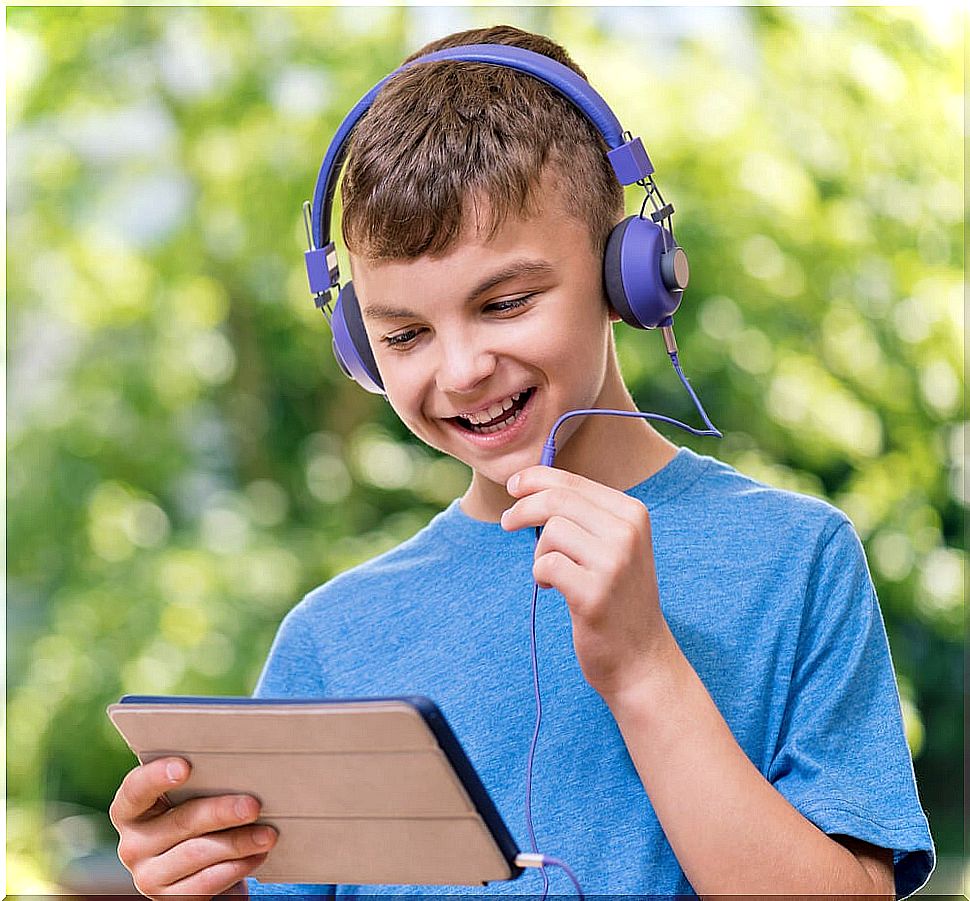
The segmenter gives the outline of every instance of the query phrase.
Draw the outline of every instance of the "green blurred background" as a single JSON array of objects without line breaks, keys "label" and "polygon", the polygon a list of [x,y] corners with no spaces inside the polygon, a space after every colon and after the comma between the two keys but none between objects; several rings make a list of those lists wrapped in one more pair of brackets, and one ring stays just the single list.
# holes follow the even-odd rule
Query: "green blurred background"
[{"label": "green blurred background", "polygon": [[[122,886],[106,809],[133,759],[104,714],[122,693],[249,694],[283,614],[310,588],[411,535],[467,486],[468,470],[413,441],[388,406],[343,378],[331,357],[329,332],[307,293],[301,211],[334,127],[360,95],[425,41],[465,27],[505,22],[546,33],[566,46],[629,129],[644,137],[666,196],[676,202],[677,239],[690,251],[693,282],[677,322],[684,367],[725,436],[721,443],[669,431],[668,436],[775,485],[826,497],[850,516],[865,543],[887,625],[920,792],[943,863],[930,889],[956,891],[965,854],[962,807],[965,514],[962,311],[963,243],[963,20],[957,8],[322,8],[168,8],[7,8],[7,659],[8,893]],[[623,370],[641,407],[693,420],[695,415],[655,335],[616,328]]]}]

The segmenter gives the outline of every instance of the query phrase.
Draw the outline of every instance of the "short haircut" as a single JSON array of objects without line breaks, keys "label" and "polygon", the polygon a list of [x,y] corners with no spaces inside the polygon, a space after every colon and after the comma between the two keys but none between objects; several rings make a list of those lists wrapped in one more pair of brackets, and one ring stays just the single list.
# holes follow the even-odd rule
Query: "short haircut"
[{"label": "short haircut", "polygon": [[[341,188],[343,240],[352,253],[374,261],[445,255],[460,237],[465,213],[471,203],[487,237],[493,237],[508,216],[528,218],[551,200],[566,214],[588,226],[593,252],[602,256],[610,230],[624,215],[623,191],[605,155],[608,148],[601,134],[577,108],[551,87],[524,73],[491,64],[445,61],[416,65],[391,77],[353,131]],[[475,43],[505,44],[544,54],[587,78],[562,47],[549,39],[507,25],[458,32],[430,43],[408,57],[408,61],[437,50]],[[549,170],[559,198],[538,197],[541,177]]]}]

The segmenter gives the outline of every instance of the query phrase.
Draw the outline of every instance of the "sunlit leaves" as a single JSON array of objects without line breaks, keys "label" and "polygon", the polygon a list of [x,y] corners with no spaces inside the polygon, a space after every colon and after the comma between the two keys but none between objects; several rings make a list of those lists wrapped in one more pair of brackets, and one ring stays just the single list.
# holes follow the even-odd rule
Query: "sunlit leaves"
[{"label": "sunlit leaves", "polygon": [[[56,801],[71,801],[102,814],[131,758],[102,713],[123,691],[243,694],[250,691],[278,622],[305,590],[409,537],[468,485],[468,469],[417,444],[384,403],[346,382],[331,357],[329,332],[307,293],[301,203],[310,194],[328,139],[349,106],[411,50],[448,30],[495,22],[487,8],[11,7],[7,19],[8,544],[10,880],[22,892],[55,875],[70,848],[86,847],[74,808],[49,841],[41,825]],[[726,438],[721,445],[670,435],[771,484],[828,498],[849,514],[867,547],[903,690],[903,712],[926,803],[946,811],[962,749],[939,724],[960,716],[952,672],[959,661],[966,562],[961,524],[966,504],[963,356],[963,83],[957,19],[927,8],[747,8],[503,7],[505,20],[547,33],[567,46],[628,128],[643,136],[691,261],[692,281],[676,321],[685,369]],[[693,416],[655,335],[616,327],[622,369],[641,408]]]}]

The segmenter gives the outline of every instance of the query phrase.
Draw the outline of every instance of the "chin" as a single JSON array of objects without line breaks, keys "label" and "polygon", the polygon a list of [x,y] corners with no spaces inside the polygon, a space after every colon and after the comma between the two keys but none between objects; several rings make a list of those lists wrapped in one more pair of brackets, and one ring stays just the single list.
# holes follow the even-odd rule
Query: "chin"
[{"label": "chin", "polygon": [[[541,457],[541,448],[536,448],[534,452],[530,450],[521,450],[501,460],[497,460],[490,464],[476,469],[472,467],[477,474],[499,485],[504,489],[509,478],[516,473],[531,466],[539,464]],[[466,464],[472,466],[471,462]]]}]

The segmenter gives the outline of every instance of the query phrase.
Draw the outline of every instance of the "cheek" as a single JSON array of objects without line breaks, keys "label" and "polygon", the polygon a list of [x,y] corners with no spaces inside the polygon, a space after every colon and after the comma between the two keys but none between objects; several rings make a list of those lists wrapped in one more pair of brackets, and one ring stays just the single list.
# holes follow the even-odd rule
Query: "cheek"
[{"label": "cheek", "polygon": [[607,332],[611,327],[607,316],[600,309],[592,310],[585,307],[574,316],[557,324],[555,331],[555,339],[560,347],[568,348],[572,358],[576,360],[595,361],[602,356],[606,343]]},{"label": "cheek", "polygon": [[389,375],[382,374],[389,404],[399,418],[414,435],[427,442],[433,433],[433,426],[428,422],[435,419],[430,414],[435,408],[436,401],[433,383],[427,371],[421,367],[411,367],[399,364],[395,366],[393,372]]},{"label": "cheek", "polygon": [[385,388],[387,400],[394,411],[402,421],[407,423],[413,420],[418,413],[420,402],[420,395],[406,368],[399,365],[385,363],[381,369],[381,373]]}]

